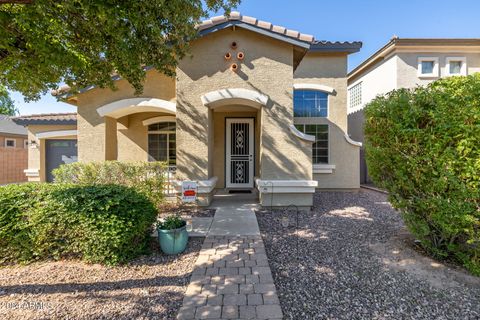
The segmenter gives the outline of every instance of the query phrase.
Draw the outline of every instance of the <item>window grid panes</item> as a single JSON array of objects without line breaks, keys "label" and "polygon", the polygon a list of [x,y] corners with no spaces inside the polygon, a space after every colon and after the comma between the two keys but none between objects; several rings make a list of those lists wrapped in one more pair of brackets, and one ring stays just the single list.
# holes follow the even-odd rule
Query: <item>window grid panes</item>
[{"label": "window grid panes", "polygon": [[358,106],[362,104],[362,82],[361,82],[357,84],[349,89],[350,109],[351,108]]},{"label": "window grid panes", "polygon": [[294,117],[328,117],[328,94],[324,92],[320,91],[312,90],[294,90]]},{"label": "window grid panes", "polygon": [[315,136],[315,141],[312,147],[312,160],[313,164],[328,164],[328,160],[329,156],[328,154],[329,150],[328,145],[328,125],[310,124],[296,124],[295,127],[300,131],[306,134]]},{"label": "window grid panes", "polygon": [[175,122],[165,122],[153,124],[148,126],[148,161],[166,161],[169,166],[176,166],[176,126]]}]

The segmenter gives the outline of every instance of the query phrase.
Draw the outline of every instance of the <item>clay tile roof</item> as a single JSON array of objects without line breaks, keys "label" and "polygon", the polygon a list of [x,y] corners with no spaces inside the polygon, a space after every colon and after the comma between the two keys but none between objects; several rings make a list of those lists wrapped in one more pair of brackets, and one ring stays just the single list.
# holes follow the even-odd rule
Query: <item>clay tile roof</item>
[{"label": "clay tile roof", "polygon": [[27,135],[27,130],[22,126],[15,123],[11,120],[11,117],[4,115],[0,115],[0,133],[18,135]]},{"label": "clay tile roof", "polygon": [[31,125],[42,125],[46,124],[50,125],[54,125],[77,124],[77,113],[51,113],[49,114],[37,114],[21,116],[12,118],[14,122],[20,125],[26,126]]},{"label": "clay tile roof", "polygon": [[362,46],[362,42],[358,41],[350,42],[344,41],[346,42],[334,41],[336,42],[321,40],[323,41],[313,41],[311,46],[311,50],[316,51],[314,50],[331,51],[338,51],[351,52],[351,53],[359,51]]},{"label": "clay tile roof", "polygon": [[200,31],[211,28],[220,24],[230,21],[237,21],[279,34],[282,35],[305,42],[309,42],[310,43],[314,41],[314,37],[312,35],[304,34],[294,30],[288,29],[284,27],[275,25],[269,22],[259,20],[253,17],[248,16],[244,16],[236,11],[232,11],[228,17],[222,16],[216,16],[204,21],[197,26],[198,30]]}]

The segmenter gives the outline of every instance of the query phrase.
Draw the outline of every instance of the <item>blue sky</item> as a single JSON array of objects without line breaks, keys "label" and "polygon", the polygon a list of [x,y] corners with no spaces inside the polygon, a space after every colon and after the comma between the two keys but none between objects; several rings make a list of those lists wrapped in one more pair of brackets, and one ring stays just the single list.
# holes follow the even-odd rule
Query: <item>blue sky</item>
[{"label": "blue sky", "polygon": [[[347,41],[363,41],[363,47],[360,52],[350,56],[349,63],[349,69],[353,68],[381,47],[394,35],[405,38],[412,37],[422,38],[427,37],[437,38],[441,37],[450,38],[480,38],[480,0],[403,0],[399,1],[377,0],[338,0],[334,1],[310,0],[243,0],[238,9],[242,14],[251,16],[306,33],[313,34],[318,40]],[[24,103],[22,95],[13,92],[12,96],[22,114],[57,112],[75,112],[75,107],[59,102],[48,94],[38,101],[31,103]]]}]

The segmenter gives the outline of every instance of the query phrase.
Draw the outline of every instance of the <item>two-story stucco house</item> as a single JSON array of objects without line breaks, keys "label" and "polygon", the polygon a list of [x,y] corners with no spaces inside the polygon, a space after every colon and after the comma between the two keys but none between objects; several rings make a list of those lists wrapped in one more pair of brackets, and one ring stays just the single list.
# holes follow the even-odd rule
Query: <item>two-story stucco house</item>
[{"label": "two-story stucco house", "polygon": [[45,159],[49,159],[49,149],[41,146],[53,140],[76,141],[79,161],[102,161],[109,160],[132,161],[166,161],[175,168],[175,181],[193,180],[198,182],[199,203],[207,206],[217,189],[258,189],[260,204],[278,206],[295,205],[307,207],[312,205],[312,198],[316,188],[335,189],[359,189],[359,145],[347,135],[347,57],[360,49],[361,43],[317,41],[311,36],[234,12],[229,17],[219,16],[203,22],[198,28],[200,37],[191,43],[191,55],[179,61],[175,78],[170,78],[154,70],[148,70],[143,94],[135,97],[133,88],[123,79],[116,80],[118,91],[90,87],[78,94],[62,96],[65,101],[77,107],[76,122],[57,128],[51,122],[41,130],[25,122],[32,136],[37,138],[40,148],[30,149],[29,175],[31,180],[46,181],[50,175]]},{"label": "two-story stucco house", "polygon": [[[350,72],[348,76],[348,132],[352,139],[360,142],[364,141],[363,129],[364,119],[363,108],[375,97],[400,88],[411,88],[421,85],[425,85],[442,77],[471,74],[480,71],[480,39],[402,39],[395,36],[384,46]],[[363,148],[361,154],[361,183],[369,182],[368,174],[364,156]]]}]

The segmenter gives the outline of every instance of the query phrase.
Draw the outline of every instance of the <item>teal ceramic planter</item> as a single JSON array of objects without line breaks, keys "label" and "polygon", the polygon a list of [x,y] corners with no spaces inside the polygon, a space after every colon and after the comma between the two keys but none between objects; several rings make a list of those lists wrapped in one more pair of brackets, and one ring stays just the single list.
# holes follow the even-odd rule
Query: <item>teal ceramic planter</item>
[{"label": "teal ceramic planter", "polygon": [[180,228],[171,230],[157,229],[160,246],[162,250],[165,254],[171,255],[178,254],[184,251],[186,248],[188,240],[188,233],[186,229],[186,225]]}]

